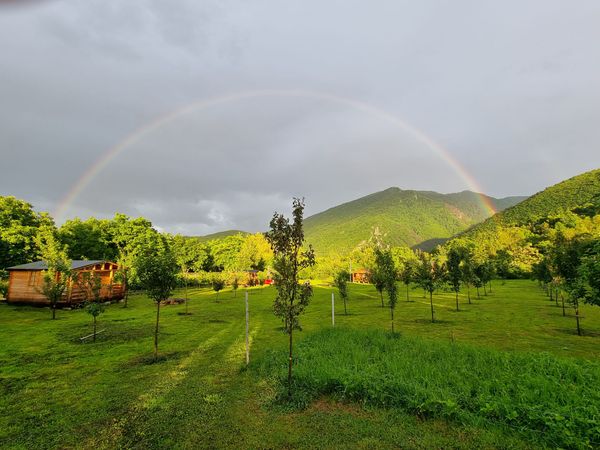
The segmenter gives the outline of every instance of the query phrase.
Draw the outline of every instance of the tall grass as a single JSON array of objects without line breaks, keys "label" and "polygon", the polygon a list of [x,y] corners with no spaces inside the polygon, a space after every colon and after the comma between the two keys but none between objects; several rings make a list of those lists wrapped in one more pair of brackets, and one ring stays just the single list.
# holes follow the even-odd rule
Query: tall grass
[{"label": "tall grass", "polygon": [[[579,448],[592,448],[600,445],[600,364],[559,358],[545,353],[512,353],[399,336],[372,330],[325,329],[307,337],[297,346],[294,372],[295,402],[306,403],[323,394],[378,406],[397,407],[424,417],[443,417],[465,423],[483,425],[487,422],[497,422],[520,429],[540,443],[554,447]],[[284,393],[286,358],[282,353],[269,353],[259,364],[261,372],[274,377]]]}]

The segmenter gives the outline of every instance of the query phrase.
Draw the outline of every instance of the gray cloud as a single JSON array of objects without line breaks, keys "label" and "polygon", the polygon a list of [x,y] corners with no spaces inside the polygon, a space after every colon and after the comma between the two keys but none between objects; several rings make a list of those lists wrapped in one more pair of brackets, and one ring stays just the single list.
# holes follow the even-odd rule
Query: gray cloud
[{"label": "gray cloud", "polygon": [[[596,1],[582,1],[572,5],[559,1],[505,2],[370,2],[178,1],[65,1],[26,2],[20,7],[0,7],[0,153],[0,194],[20,196],[41,208],[54,211],[83,173],[112,147],[152,120],[197,101],[264,89],[320,92],[366,104],[406,121],[438,142],[477,179],[486,193],[498,196],[533,193],[555,182],[600,165],[600,129],[596,124],[600,111],[600,63],[596,44],[600,37],[600,7]],[[394,185],[404,188],[455,191],[470,187],[432,149],[381,115],[348,103],[313,96],[283,95],[245,98],[196,109],[147,132],[112,160],[85,188],[66,211],[66,216],[110,216],[115,211],[148,216],[160,228],[174,232],[201,234],[228,228],[263,230],[274,210],[287,210],[291,196],[306,196],[310,213]]]}]

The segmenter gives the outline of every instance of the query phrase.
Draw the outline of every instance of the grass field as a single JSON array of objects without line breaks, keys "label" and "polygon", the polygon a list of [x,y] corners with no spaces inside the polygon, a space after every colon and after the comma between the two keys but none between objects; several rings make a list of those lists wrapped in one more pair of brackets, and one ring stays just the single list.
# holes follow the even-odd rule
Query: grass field
[{"label": "grass field", "polygon": [[[57,312],[58,320],[51,322],[49,310],[0,304],[0,447],[11,448],[300,448],[531,448],[539,444],[517,428],[493,423],[467,423],[450,418],[425,419],[396,407],[377,407],[357,402],[338,402],[326,396],[315,399],[306,409],[294,410],[271,402],[277,388],[258,368],[271,350],[282,350],[287,343],[280,324],[270,311],[274,288],[250,289],[251,317],[251,369],[244,368],[244,316],[243,293],[221,292],[217,303],[213,292],[199,288],[191,292],[190,316],[183,316],[184,306],[166,306],[161,309],[160,362],[151,363],[155,308],[143,294],[131,297],[129,309],[112,304],[99,319],[99,329],[106,329],[96,343],[81,344],[78,338],[91,332],[91,317],[82,310]],[[495,282],[492,294],[468,305],[461,296],[461,312],[454,312],[454,295],[445,292],[435,296],[437,323],[429,322],[429,303],[418,290],[411,291],[412,302],[399,301],[396,316],[396,328],[403,336],[418,337],[426,343],[452,343],[519,353],[546,351],[565,361],[596,361],[600,359],[600,308],[582,308],[584,337],[576,336],[574,317],[562,317],[562,310],[549,301],[534,283],[527,281]],[[380,306],[379,299],[372,286],[350,286],[349,316],[344,316],[341,302],[337,303],[336,329],[390,329],[389,310]],[[298,342],[331,325],[330,288],[315,288],[315,296],[302,321],[303,331],[295,334]]]}]

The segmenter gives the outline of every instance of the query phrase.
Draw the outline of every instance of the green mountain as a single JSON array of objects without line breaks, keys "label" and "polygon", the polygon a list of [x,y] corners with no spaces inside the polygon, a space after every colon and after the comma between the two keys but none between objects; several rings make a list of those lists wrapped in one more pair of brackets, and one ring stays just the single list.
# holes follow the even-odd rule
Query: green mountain
[{"label": "green mountain", "polygon": [[229,236],[233,236],[239,234],[246,235],[251,234],[245,231],[235,230],[227,230],[223,231],[214,233],[202,236],[195,236],[195,238],[201,242],[206,242],[214,240],[217,240],[225,238]]},{"label": "green mountain", "polygon": [[504,228],[527,225],[532,223],[539,219],[551,216],[555,216],[598,200],[600,196],[600,169],[596,169],[571,178],[554,185],[499,213],[479,224],[461,235],[463,237],[472,238],[481,233],[493,233],[500,227]]},{"label": "green mountain", "polygon": [[306,240],[313,245],[318,255],[322,255],[336,252],[342,254],[350,251],[363,241],[367,240],[376,226],[385,234],[387,243],[394,245],[417,246],[425,249],[429,249],[491,216],[490,209],[484,205],[484,200],[498,210],[514,205],[527,197],[509,197],[502,199],[497,199],[469,191],[450,194],[443,194],[427,191],[403,190],[393,187],[332,208],[305,219],[305,230]]}]

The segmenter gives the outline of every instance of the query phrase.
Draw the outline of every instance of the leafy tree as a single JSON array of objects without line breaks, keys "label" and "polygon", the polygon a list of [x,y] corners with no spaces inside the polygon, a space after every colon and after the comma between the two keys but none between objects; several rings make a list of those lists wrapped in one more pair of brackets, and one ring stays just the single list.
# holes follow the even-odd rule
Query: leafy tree
[{"label": "leafy tree", "polygon": [[415,261],[411,258],[405,260],[402,268],[399,273],[399,277],[401,281],[405,284],[406,290],[406,301],[408,302],[410,301],[409,294],[409,290],[410,284],[413,280],[415,275],[416,269]]},{"label": "leafy tree", "polygon": [[341,269],[336,275],[334,279],[334,284],[338,290],[341,298],[343,298],[345,315],[347,315],[348,286],[348,280],[350,276],[349,272],[345,269]]},{"label": "leafy tree", "polygon": [[37,235],[41,228],[53,228],[54,224],[51,218],[45,213],[36,213],[31,204],[11,196],[0,196],[0,269],[16,265],[30,262],[40,257],[40,249],[37,243]]},{"label": "leafy tree", "polygon": [[417,277],[418,283],[425,291],[429,293],[432,322],[435,322],[435,318],[433,300],[433,293],[443,282],[445,275],[445,269],[442,263],[439,262],[438,259],[423,251],[419,256],[420,259],[418,268]]},{"label": "leafy tree", "polygon": [[191,267],[194,263],[194,255],[189,250],[188,243],[189,239],[179,235],[174,236],[171,243],[174,255],[179,268],[184,286],[185,298],[185,315],[189,315],[188,308],[188,284],[187,275]]},{"label": "leafy tree", "polygon": [[582,263],[579,269],[579,276],[586,282],[588,287],[585,298],[585,302],[592,305],[600,306],[600,241],[598,239],[591,243],[588,250],[582,259]]},{"label": "leafy tree", "polygon": [[270,223],[270,230],[264,235],[272,248],[274,256],[273,265],[275,286],[278,291],[273,305],[274,313],[284,321],[286,332],[289,336],[288,387],[288,397],[292,395],[293,330],[300,330],[299,316],[303,313],[312,295],[312,287],[308,281],[300,285],[299,273],[302,269],[313,266],[315,262],[314,252],[310,244],[307,249],[303,249],[304,239],[303,223],[304,201],[294,197],[293,202],[292,222],[281,214],[275,213]]},{"label": "leafy tree", "polygon": [[370,279],[380,296],[381,302],[381,307],[383,308],[385,307],[384,303],[383,294],[386,284],[385,274],[376,263],[371,270]]},{"label": "leafy tree", "polygon": [[216,293],[216,300],[218,303],[219,293],[225,286],[225,281],[219,276],[214,276],[212,280],[212,288]]},{"label": "leafy tree", "polygon": [[43,261],[45,261],[48,267],[44,274],[41,292],[47,299],[51,305],[52,315],[52,319],[56,319],[56,308],[66,292],[69,286],[69,279],[71,272],[71,262],[67,257],[67,252],[63,245],[59,242],[55,235],[55,230],[50,227],[42,227],[36,237],[36,245],[40,250]]},{"label": "leafy tree", "polygon": [[466,285],[467,289],[468,303],[471,304],[471,299],[470,290],[471,286],[476,284],[476,280],[473,253],[472,249],[469,247],[465,247],[462,256],[461,272],[462,276],[462,282]]},{"label": "leafy tree", "polygon": [[388,305],[390,308],[392,333],[394,333],[394,312],[397,302],[398,295],[396,281],[396,277],[397,275],[395,266],[391,251],[388,249],[383,249],[378,246],[375,250],[375,256],[377,271],[381,274],[388,298]]},{"label": "leafy tree", "polygon": [[240,278],[238,274],[236,273],[234,273],[232,277],[231,282],[232,289],[234,293],[234,298],[236,297],[240,282]]},{"label": "leafy tree", "polygon": [[273,253],[269,244],[263,233],[258,233],[245,236],[243,243],[242,243],[237,256],[237,269],[246,270],[254,270],[263,271],[272,263]]},{"label": "leafy tree", "polygon": [[447,276],[448,282],[451,288],[455,293],[456,311],[459,311],[459,293],[460,289],[461,281],[463,277],[463,273],[461,268],[462,258],[462,252],[457,248],[453,246],[448,253],[448,258],[446,263],[447,271]]},{"label": "leafy tree", "polygon": [[160,306],[161,302],[167,299],[175,288],[177,283],[178,266],[174,255],[165,237],[161,235],[157,235],[152,241],[147,242],[147,246],[144,251],[138,254],[135,260],[135,268],[141,283],[148,296],[156,305],[156,321],[154,337],[154,359],[156,360],[158,356],[158,338],[159,328]]},{"label": "leafy tree", "polygon": [[93,217],[83,221],[78,218],[66,221],[58,231],[59,238],[68,248],[68,254],[71,259],[113,260],[117,259],[118,251],[113,239],[112,221],[108,220],[100,220]]}]

